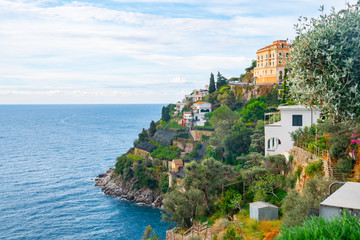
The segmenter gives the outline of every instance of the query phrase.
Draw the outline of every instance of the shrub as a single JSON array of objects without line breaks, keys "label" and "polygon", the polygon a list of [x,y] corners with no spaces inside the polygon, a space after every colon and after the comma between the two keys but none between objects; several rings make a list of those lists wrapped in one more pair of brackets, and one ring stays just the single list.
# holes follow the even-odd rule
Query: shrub
[{"label": "shrub", "polygon": [[313,217],[305,221],[303,225],[294,227],[284,228],[280,236],[275,239],[282,240],[297,240],[307,239],[311,240],[324,239],[334,240],[343,239],[355,240],[360,239],[360,227],[359,220],[356,216],[352,216],[346,211],[344,211],[342,216],[337,216],[329,222],[322,217]]},{"label": "shrub", "polygon": [[321,174],[323,170],[323,163],[321,159],[317,160],[319,161],[313,162],[311,163],[306,166],[305,170],[305,174],[310,175],[308,176],[313,176],[317,174]]}]

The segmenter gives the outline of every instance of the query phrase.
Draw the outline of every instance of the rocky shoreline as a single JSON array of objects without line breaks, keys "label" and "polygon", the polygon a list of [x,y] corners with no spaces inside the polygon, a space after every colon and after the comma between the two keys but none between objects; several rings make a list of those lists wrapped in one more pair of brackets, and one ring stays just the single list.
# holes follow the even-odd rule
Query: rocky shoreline
[{"label": "rocky shoreline", "polygon": [[95,178],[96,183],[95,186],[99,186],[103,189],[104,194],[114,196],[119,196],[127,200],[133,201],[147,205],[156,207],[161,208],[163,199],[161,193],[152,190],[147,188],[142,188],[138,189],[133,187],[136,182],[136,178],[129,181],[125,181],[115,176],[114,168],[110,168],[105,174],[101,174]]}]

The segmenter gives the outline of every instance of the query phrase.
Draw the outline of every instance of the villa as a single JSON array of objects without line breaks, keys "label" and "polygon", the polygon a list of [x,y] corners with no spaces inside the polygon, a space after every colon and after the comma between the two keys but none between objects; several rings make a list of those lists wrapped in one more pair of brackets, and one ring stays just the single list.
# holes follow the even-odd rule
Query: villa
[{"label": "villa", "polygon": [[204,126],[205,122],[209,120],[209,119],[205,117],[205,114],[209,112],[211,112],[211,108],[212,104],[207,102],[197,102],[193,104],[192,109],[193,107],[194,121],[194,125],[197,126]]},{"label": "villa", "polygon": [[185,99],[188,100],[194,101],[193,102],[202,100],[203,96],[204,97],[208,94],[208,90],[206,89],[200,89],[196,90],[196,89],[189,95],[185,95]]},{"label": "villa", "polygon": [[270,124],[265,124],[265,155],[287,154],[288,151],[293,148],[293,143],[291,139],[290,133],[302,127],[308,126],[309,127],[313,124],[317,122],[320,117],[320,111],[317,109],[311,109],[301,105],[292,105],[288,106],[278,106],[279,112],[265,114],[265,118],[270,118],[265,120]]},{"label": "villa", "polygon": [[291,45],[292,44],[288,44],[286,40],[278,40],[273,42],[273,44],[260,49],[256,52],[257,58],[257,66],[253,69],[254,77],[254,81],[255,85],[258,84],[267,84],[272,83],[274,84],[282,82],[285,72],[285,65],[290,53]]}]

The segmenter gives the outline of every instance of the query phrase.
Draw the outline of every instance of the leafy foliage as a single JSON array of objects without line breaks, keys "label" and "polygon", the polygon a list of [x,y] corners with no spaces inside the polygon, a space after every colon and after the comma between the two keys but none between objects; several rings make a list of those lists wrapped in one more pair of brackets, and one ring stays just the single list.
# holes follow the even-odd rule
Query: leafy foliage
[{"label": "leafy foliage", "polygon": [[161,115],[161,119],[166,122],[168,122],[170,119],[170,111],[169,107],[167,107],[163,106],[162,109]]},{"label": "leafy foliage", "polygon": [[267,107],[268,106],[264,103],[259,101],[255,101],[255,102],[249,104],[241,111],[242,119],[243,121],[247,123],[254,122],[254,121],[264,119],[264,115],[266,111]]},{"label": "leafy foliage", "polygon": [[344,211],[342,216],[337,216],[329,222],[322,217],[313,217],[310,219],[306,220],[302,226],[284,228],[280,236],[275,239],[282,240],[298,240],[307,239],[311,240],[324,239],[335,240],[342,239],[355,240],[360,239],[360,224],[358,218],[350,215],[347,211]]},{"label": "leafy foliage", "polygon": [[297,37],[293,43],[290,58],[289,65],[292,72],[290,79],[292,85],[290,89],[292,97],[303,104],[310,106],[318,104],[337,121],[349,119],[354,119],[358,120],[360,116],[360,86],[359,82],[360,74],[360,45],[358,44],[360,40],[360,18],[359,9],[348,9],[335,12],[334,8],[330,16],[323,14],[317,19],[300,18],[299,22],[296,26]]},{"label": "leafy foliage", "polygon": [[308,180],[303,191],[303,195],[299,195],[299,193],[295,190],[290,190],[285,198],[282,206],[284,214],[283,225],[287,227],[301,225],[306,219],[307,215],[311,208],[318,208],[326,195],[329,186],[331,182],[331,179],[327,180],[322,179],[316,176],[314,179]]}]

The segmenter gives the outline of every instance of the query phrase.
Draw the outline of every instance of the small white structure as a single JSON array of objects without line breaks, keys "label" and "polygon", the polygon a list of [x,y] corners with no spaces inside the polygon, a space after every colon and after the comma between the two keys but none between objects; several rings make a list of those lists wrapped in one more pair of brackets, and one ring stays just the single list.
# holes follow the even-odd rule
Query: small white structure
[{"label": "small white structure", "polygon": [[197,126],[204,126],[205,122],[209,121],[208,120],[205,116],[206,113],[211,112],[211,108],[212,104],[207,102],[196,102],[198,103],[194,103],[192,107],[193,108],[194,120],[194,125]]},{"label": "small white structure", "polygon": [[250,203],[250,218],[262,221],[263,220],[277,220],[278,218],[278,207],[269,203],[260,201],[256,202]]},{"label": "small white structure", "polygon": [[336,191],[324,200],[320,205],[320,216],[321,216],[330,221],[334,216],[339,215],[341,210],[348,210],[351,214],[360,217],[360,183],[354,182],[347,182],[341,187]]},{"label": "small white structure", "polygon": [[[290,135],[290,133],[302,127],[308,126],[309,127],[313,124],[317,122],[320,117],[320,111],[317,109],[311,109],[301,105],[292,105],[288,106],[279,106],[278,108],[280,112],[265,114],[270,117],[270,120],[274,119],[273,123],[265,125],[265,155],[270,155],[283,154],[292,149],[293,145]],[[277,121],[278,117],[282,117],[280,121]]]}]

